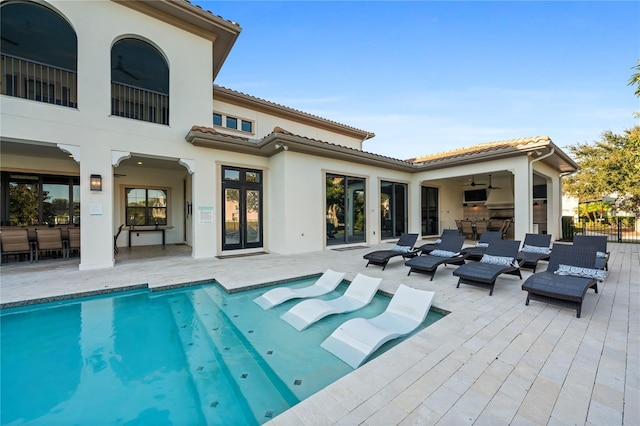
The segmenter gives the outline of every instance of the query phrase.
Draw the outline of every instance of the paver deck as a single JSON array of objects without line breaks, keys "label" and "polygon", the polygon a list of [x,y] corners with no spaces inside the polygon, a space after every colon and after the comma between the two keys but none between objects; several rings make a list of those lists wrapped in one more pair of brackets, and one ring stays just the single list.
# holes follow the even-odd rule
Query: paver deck
[{"label": "paver deck", "polygon": [[[610,244],[609,277],[599,287],[599,293],[588,292],[580,319],[574,310],[532,301],[527,308],[519,277],[506,276],[499,277],[492,297],[487,290],[463,285],[457,288],[452,266],[439,268],[433,281],[421,274],[406,275],[408,270],[401,259],[393,259],[383,272],[380,267],[366,265],[363,254],[387,246],[383,244],[343,251],[332,250],[292,256],[273,254],[221,259],[192,259],[187,246],[121,248],[115,268],[106,270],[78,271],[78,260],[48,260],[37,263],[11,262],[0,267],[0,302],[4,305],[20,301],[55,297],[73,293],[111,289],[146,283],[152,288],[213,278],[230,290],[321,272],[328,268],[347,272],[346,279],[353,279],[358,272],[383,278],[381,289],[393,293],[401,282],[412,287],[435,291],[434,306],[452,313],[272,420],[273,425],[357,424],[374,425],[554,424],[621,425],[640,425],[640,244]],[[530,276],[531,271],[523,270],[523,280]],[[538,270],[544,270],[546,263],[542,261]]]}]

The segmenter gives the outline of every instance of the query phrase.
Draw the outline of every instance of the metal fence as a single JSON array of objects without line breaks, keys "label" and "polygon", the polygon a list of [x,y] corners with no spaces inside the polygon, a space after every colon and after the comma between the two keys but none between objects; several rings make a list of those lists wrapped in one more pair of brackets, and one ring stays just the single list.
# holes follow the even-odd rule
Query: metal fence
[{"label": "metal fence", "polygon": [[631,243],[640,243],[640,227],[639,218],[634,216],[625,216],[623,217],[613,217],[603,221],[593,221],[583,220],[575,221],[573,217],[563,217],[562,222],[563,240],[572,240],[574,234],[591,235],[606,235],[608,241],[612,242]]},{"label": "metal fence", "polygon": [[3,54],[0,57],[0,92],[5,95],[59,105],[73,108],[77,108],[77,75],[75,71],[64,69],[47,64]]}]

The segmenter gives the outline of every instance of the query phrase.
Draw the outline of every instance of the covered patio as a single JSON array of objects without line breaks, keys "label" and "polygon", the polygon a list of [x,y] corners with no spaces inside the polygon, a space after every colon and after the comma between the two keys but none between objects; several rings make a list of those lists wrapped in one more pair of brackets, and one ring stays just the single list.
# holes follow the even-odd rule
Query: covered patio
[{"label": "covered patio", "polygon": [[[433,306],[451,312],[446,317],[272,420],[275,425],[353,424],[640,424],[640,372],[640,298],[637,278],[640,274],[640,245],[610,243],[609,277],[599,287],[599,293],[588,292],[580,318],[576,318],[574,310],[536,302],[527,307],[519,278],[511,276],[499,277],[493,297],[483,290],[465,286],[457,288],[452,266],[439,268],[432,282],[420,274],[406,275],[408,268],[399,260],[391,261],[384,271],[374,265],[366,268],[363,254],[389,245],[383,244],[294,255],[265,254],[219,259],[192,259],[188,246],[179,245],[121,248],[114,268],[104,271],[79,271],[77,257],[67,261],[13,262],[2,266],[0,301],[4,307],[30,300],[54,300],[72,294],[108,292],[142,284],[156,289],[177,284],[213,279],[232,291],[307,274],[318,273],[328,268],[346,272],[350,281],[358,272],[383,278],[381,289],[391,293],[402,283],[418,288],[436,291]],[[523,270],[523,280],[532,274],[529,270]]]}]

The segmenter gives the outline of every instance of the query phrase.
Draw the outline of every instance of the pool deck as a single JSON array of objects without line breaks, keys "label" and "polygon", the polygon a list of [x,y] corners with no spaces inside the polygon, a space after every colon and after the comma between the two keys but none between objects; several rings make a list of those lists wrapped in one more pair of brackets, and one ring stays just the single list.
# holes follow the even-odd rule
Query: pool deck
[{"label": "pool deck", "polygon": [[[440,266],[432,282],[426,275],[415,273],[407,277],[408,269],[400,258],[392,259],[384,271],[378,266],[365,267],[364,254],[390,245],[382,244],[342,251],[330,250],[299,255],[266,254],[222,259],[192,259],[187,246],[157,246],[142,248],[121,248],[115,267],[107,270],[79,271],[77,258],[66,261],[53,259],[35,263],[11,261],[0,268],[0,301],[4,306],[21,301],[53,298],[74,293],[102,291],[142,284],[155,288],[181,283],[215,279],[230,290],[321,272],[328,268],[347,272],[347,280],[359,273],[383,278],[381,289],[393,293],[400,283],[437,292],[432,305],[452,313],[272,420],[272,425],[364,424],[368,425],[427,424],[453,425],[488,424],[538,425],[543,424],[640,425],[640,244],[610,244],[609,277],[599,286],[599,294],[589,291],[584,301],[581,318],[576,318],[575,310],[533,301],[527,307],[519,278],[512,276],[499,277],[492,297],[486,290],[464,285],[456,289],[457,279],[450,274],[454,267]],[[523,280],[532,274],[523,269]],[[542,261],[538,268],[544,270],[546,263]]]}]

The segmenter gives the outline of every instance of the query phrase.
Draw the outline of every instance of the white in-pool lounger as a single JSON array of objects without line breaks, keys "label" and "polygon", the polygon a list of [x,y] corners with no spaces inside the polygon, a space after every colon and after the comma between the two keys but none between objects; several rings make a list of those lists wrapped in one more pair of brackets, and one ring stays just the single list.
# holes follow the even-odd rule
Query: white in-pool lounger
[{"label": "white in-pool lounger", "polygon": [[348,320],[337,328],[327,339],[322,342],[321,346],[335,355],[354,368],[358,367],[377,349],[386,342],[414,331],[425,319],[430,308],[435,292],[419,290],[401,284],[386,309],[383,313],[371,319],[359,318]]},{"label": "white in-pool lounger", "polygon": [[296,298],[301,298],[316,297],[331,292],[338,286],[346,274],[329,269],[312,285],[307,287],[301,288],[277,287],[252,300],[264,309],[269,309],[288,300]]},{"label": "white in-pool lounger", "polygon": [[305,300],[297,304],[280,317],[299,331],[301,331],[321,319],[332,314],[351,312],[362,308],[370,303],[379,287],[382,280],[381,278],[374,278],[358,273],[343,295],[337,298],[329,300],[311,299]]}]

